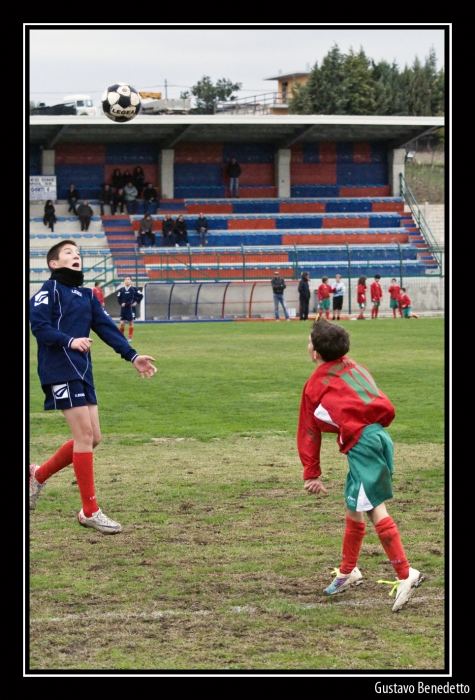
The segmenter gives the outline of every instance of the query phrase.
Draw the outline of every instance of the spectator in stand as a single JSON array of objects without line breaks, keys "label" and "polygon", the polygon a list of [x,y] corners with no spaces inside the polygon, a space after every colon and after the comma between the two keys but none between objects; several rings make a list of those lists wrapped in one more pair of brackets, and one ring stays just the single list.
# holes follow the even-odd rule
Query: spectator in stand
[{"label": "spectator in stand", "polygon": [[144,209],[145,213],[155,213],[159,207],[159,202],[157,190],[154,188],[152,183],[148,183],[144,190],[143,189]]},{"label": "spectator in stand", "polygon": [[54,225],[57,221],[55,213],[55,208],[51,199],[48,199],[44,207],[44,211],[43,222],[45,226],[49,226],[51,232],[54,232]]},{"label": "spectator in stand", "polygon": [[133,176],[129,169],[127,169],[122,173],[121,180],[121,187],[124,189],[129,182],[133,182]]},{"label": "spectator in stand", "polygon": [[299,283],[298,288],[300,307],[300,312],[299,316],[301,321],[308,320],[309,304],[310,297],[309,278],[309,272],[302,272],[301,279]]},{"label": "spectator in stand", "polygon": [[112,187],[116,190],[117,190],[122,187],[122,174],[119,168],[115,168],[113,172],[111,180],[112,182]]},{"label": "spectator in stand", "polygon": [[229,178],[229,185],[230,197],[235,197],[239,198],[239,177],[242,171],[239,164],[234,157],[233,157],[227,167],[226,171]]},{"label": "spectator in stand", "polygon": [[367,276],[361,276],[358,280],[357,293],[357,302],[359,306],[360,310],[357,320],[365,320],[364,311],[366,304],[366,292],[367,288],[366,284]]},{"label": "spectator in stand", "polygon": [[325,311],[325,318],[328,319],[330,318],[330,296],[332,288],[328,283],[328,279],[327,275],[322,277],[322,282],[316,291],[317,295],[318,303],[318,316],[322,317]]},{"label": "spectator in stand", "polygon": [[90,224],[92,218],[94,213],[92,208],[89,204],[88,200],[83,200],[82,204],[77,207],[77,213],[79,220],[81,224],[81,231],[86,232],[88,231]]},{"label": "spectator in stand", "polygon": [[411,301],[409,297],[406,292],[406,288],[402,287],[401,286],[400,302],[402,310],[402,314],[403,318],[409,318],[413,317],[417,319],[419,317],[412,312]]},{"label": "spectator in stand", "polygon": [[187,230],[187,224],[182,214],[180,214],[175,222],[175,243],[176,247],[187,244],[188,243]]},{"label": "spectator in stand", "polygon": [[145,177],[144,172],[141,166],[136,166],[133,172],[133,183],[137,189],[138,193],[136,198],[141,198],[142,192],[144,188],[144,181]]},{"label": "spectator in stand", "polygon": [[105,301],[103,292],[100,285],[100,282],[96,281],[93,290],[93,294],[97,297],[103,308],[105,307]]},{"label": "spectator in stand", "polygon": [[390,309],[392,309],[393,314],[393,318],[397,318],[397,310],[399,310],[400,317],[402,317],[402,309],[399,303],[400,293],[400,287],[397,283],[396,278],[392,278],[390,287],[388,289],[390,296]]},{"label": "spectator in stand", "polygon": [[174,245],[175,241],[175,224],[170,214],[167,213],[162,223],[162,238],[163,236],[162,245],[165,246],[170,246]]},{"label": "spectator in stand", "polygon": [[125,200],[127,211],[130,215],[135,214],[137,206],[136,198],[138,193],[137,188],[133,184],[131,179],[124,188]]},{"label": "spectator in stand", "polygon": [[371,302],[372,300],[371,319],[377,319],[380,304],[383,292],[379,281],[382,277],[378,274],[376,274],[373,281],[370,286]]},{"label": "spectator in stand", "polygon": [[195,224],[195,228],[197,233],[200,237],[200,244],[201,248],[204,244],[208,244],[207,235],[209,227],[208,222],[206,217],[204,217],[203,213],[200,213],[198,218]]},{"label": "spectator in stand", "polygon": [[76,206],[79,199],[79,191],[76,189],[74,184],[70,184],[69,189],[67,195],[68,205],[69,203],[68,213],[72,211],[76,216],[77,214]]},{"label": "spectator in stand", "polygon": [[111,214],[113,213],[113,192],[109,184],[105,183],[102,186],[99,199],[101,213],[101,217],[105,215],[104,208],[105,205],[109,205]]},{"label": "spectator in stand", "polygon": [[152,220],[150,213],[146,213],[140,222],[139,229],[139,247],[143,247],[146,246],[146,237],[148,236],[151,246],[156,246],[156,238],[153,226],[154,226],[153,218]]},{"label": "spectator in stand", "polygon": [[114,216],[119,208],[121,214],[124,214],[125,196],[124,189],[120,188],[113,194],[113,202],[112,213]]},{"label": "spectator in stand", "polygon": [[341,279],[341,275],[336,273],[335,278],[335,282],[332,287],[333,299],[333,316],[332,320],[340,320],[340,314],[342,309],[343,301],[345,290],[345,286]]}]

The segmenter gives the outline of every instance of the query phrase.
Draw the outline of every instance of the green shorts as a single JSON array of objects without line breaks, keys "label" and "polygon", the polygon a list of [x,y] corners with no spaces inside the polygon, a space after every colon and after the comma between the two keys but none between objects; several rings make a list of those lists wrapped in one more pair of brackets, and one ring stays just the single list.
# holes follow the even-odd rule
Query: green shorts
[{"label": "green shorts", "polygon": [[403,318],[407,318],[412,315],[412,310],[410,306],[402,309]]},{"label": "green shorts", "polygon": [[365,307],[365,303],[359,303],[359,307],[360,309],[364,309]]},{"label": "green shorts", "polygon": [[399,305],[399,304],[397,299],[390,299],[390,308],[393,309],[398,309]]},{"label": "green shorts", "polygon": [[378,307],[380,306],[380,302],[378,301],[373,301],[372,303],[374,307]]},{"label": "green shorts", "polygon": [[324,299],[320,300],[319,304],[319,308],[322,309],[329,310],[330,308],[330,299],[328,298],[326,299]]},{"label": "green shorts", "polygon": [[366,426],[356,445],[350,449],[347,455],[349,467],[345,488],[345,497],[346,505],[349,510],[360,512],[371,510],[387,500],[393,497],[392,483],[394,446],[391,437],[379,423]]}]

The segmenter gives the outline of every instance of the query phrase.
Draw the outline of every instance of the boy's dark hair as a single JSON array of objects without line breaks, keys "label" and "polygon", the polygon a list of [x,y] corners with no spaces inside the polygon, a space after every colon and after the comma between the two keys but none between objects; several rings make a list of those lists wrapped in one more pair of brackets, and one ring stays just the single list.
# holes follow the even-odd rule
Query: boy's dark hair
[{"label": "boy's dark hair", "polygon": [[374,279],[381,279],[381,275],[377,274],[374,276]]},{"label": "boy's dark hair", "polygon": [[324,283],[328,281],[328,277],[327,276],[323,276],[322,279],[322,283]]},{"label": "boy's dark hair", "polygon": [[401,287],[401,291],[405,292],[406,290],[406,288],[405,287]]},{"label": "boy's dark hair", "polygon": [[321,318],[314,322],[311,333],[311,340],[314,348],[320,355],[324,361],[332,361],[338,359],[343,356],[349,351],[350,345],[350,340],[348,332],[340,326],[332,324]]},{"label": "boy's dark hair", "polygon": [[47,254],[46,258],[48,269],[50,261],[54,260],[58,260],[60,252],[64,246],[71,245],[77,247],[76,241],[71,240],[66,240],[58,243],[51,247]]}]

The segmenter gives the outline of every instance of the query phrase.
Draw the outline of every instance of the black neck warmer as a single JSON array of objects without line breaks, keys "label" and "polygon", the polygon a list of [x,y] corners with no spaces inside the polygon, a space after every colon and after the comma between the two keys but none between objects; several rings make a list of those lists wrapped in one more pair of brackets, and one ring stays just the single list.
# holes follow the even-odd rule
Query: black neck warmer
[{"label": "black neck warmer", "polygon": [[82,271],[69,269],[70,268],[59,268],[52,271],[50,278],[51,280],[55,280],[68,287],[77,287],[83,285],[84,281],[84,274]]}]

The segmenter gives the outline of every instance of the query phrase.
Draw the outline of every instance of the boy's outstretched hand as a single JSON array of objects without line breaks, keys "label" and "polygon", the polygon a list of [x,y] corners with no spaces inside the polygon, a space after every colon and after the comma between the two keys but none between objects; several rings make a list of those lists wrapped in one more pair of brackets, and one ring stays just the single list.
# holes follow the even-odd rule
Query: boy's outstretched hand
[{"label": "boy's outstretched hand", "polygon": [[304,489],[312,493],[316,494],[322,493],[326,495],[328,493],[326,488],[323,485],[319,477],[314,479],[309,479],[305,480],[304,485]]},{"label": "boy's outstretched hand", "polygon": [[141,375],[143,379],[145,375],[149,380],[157,372],[157,368],[149,362],[151,361],[155,361],[153,357],[143,355],[139,355],[134,359],[133,364],[134,366]]}]

